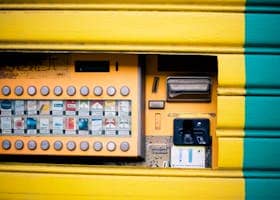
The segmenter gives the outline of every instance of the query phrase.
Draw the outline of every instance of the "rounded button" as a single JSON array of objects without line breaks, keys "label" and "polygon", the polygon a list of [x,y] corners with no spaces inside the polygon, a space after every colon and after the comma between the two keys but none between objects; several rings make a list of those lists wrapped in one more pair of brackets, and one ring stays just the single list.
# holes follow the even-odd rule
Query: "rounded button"
[{"label": "rounded button", "polygon": [[35,150],[37,146],[37,145],[36,141],[32,140],[30,140],[27,145],[29,150]]},{"label": "rounded button", "polygon": [[21,96],[22,95],[24,91],[23,87],[19,86],[17,86],[14,91],[14,92],[17,96]]},{"label": "rounded button", "polygon": [[28,87],[27,91],[30,96],[34,96],[35,95],[37,91],[36,92],[36,87],[32,86]]},{"label": "rounded button", "polygon": [[62,87],[58,86],[57,85],[54,89],[54,93],[56,96],[60,96],[63,92],[63,91]]},{"label": "rounded button", "polygon": [[89,143],[85,141],[82,141],[80,144],[80,149],[83,151],[87,151],[89,148]]},{"label": "rounded button", "polygon": [[67,89],[67,94],[70,96],[74,96],[76,93],[76,88],[73,86],[69,86]]},{"label": "rounded button", "polygon": [[42,142],[41,140],[41,145],[40,145],[42,150],[48,150],[50,146],[49,142],[47,140],[43,140]]},{"label": "rounded button", "polygon": [[116,88],[112,86],[109,86],[107,89],[107,94],[110,96],[112,96],[116,94]]},{"label": "rounded button", "polygon": [[130,89],[126,86],[122,86],[120,90],[120,92],[122,96],[126,96],[129,95],[130,91]]},{"label": "rounded button", "polygon": [[116,148],[116,144],[113,142],[108,142],[107,145],[107,150],[110,151],[114,151]]},{"label": "rounded button", "polygon": [[3,86],[2,89],[2,93],[5,97],[6,96],[10,95],[11,91],[11,88],[7,86]]},{"label": "rounded button", "polygon": [[98,142],[94,142],[93,147],[95,151],[101,151],[103,147],[103,144],[102,143],[97,141]]},{"label": "rounded button", "polygon": [[2,148],[6,150],[9,150],[11,147],[11,142],[8,140],[3,140],[2,143]]},{"label": "rounded button", "polygon": [[89,93],[89,88],[86,86],[82,86],[80,89],[80,94],[84,96],[87,96]]},{"label": "rounded button", "polygon": [[60,141],[55,141],[54,144],[54,149],[58,151],[62,149],[63,147],[63,143]]},{"label": "rounded button", "polygon": [[23,149],[24,145],[24,144],[22,140],[16,140],[15,145],[15,147],[18,151],[19,150]]},{"label": "rounded button", "polygon": [[125,152],[128,151],[130,146],[128,142],[122,142],[120,145],[120,147],[121,151]]},{"label": "rounded button", "polygon": [[94,87],[94,95],[99,96],[101,96],[103,92],[103,90],[101,86],[98,86]]},{"label": "rounded button", "polygon": [[68,141],[66,145],[68,150],[71,151],[75,150],[76,146],[76,143],[73,141],[69,141],[69,143]]},{"label": "rounded button", "polygon": [[50,90],[49,87],[45,86],[42,86],[40,90],[41,95],[46,96],[48,95]]}]

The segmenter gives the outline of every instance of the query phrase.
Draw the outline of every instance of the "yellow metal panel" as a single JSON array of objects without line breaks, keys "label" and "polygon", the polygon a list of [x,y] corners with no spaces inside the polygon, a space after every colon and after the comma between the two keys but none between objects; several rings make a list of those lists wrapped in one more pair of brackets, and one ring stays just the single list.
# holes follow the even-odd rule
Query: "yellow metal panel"
[{"label": "yellow metal panel", "polygon": [[219,66],[218,72],[219,70],[218,77],[218,84],[219,82],[218,93],[221,95],[244,95],[245,93],[245,82],[246,84],[245,75],[246,75],[245,68],[245,59],[244,55],[241,54],[237,55],[230,55],[226,54],[228,55],[219,55],[218,60],[219,63],[218,68]]},{"label": "yellow metal panel", "polygon": [[62,11],[58,10],[38,11],[2,11],[0,13],[0,49],[40,49],[69,50],[108,50],[131,51],[201,51],[201,49],[207,51],[238,51],[242,52],[242,46],[244,42],[244,13],[202,12],[177,12],[167,11],[163,12],[135,11],[74,11],[69,10]]},{"label": "yellow metal panel", "polygon": [[115,168],[79,167],[55,166],[9,165],[1,164],[0,180],[3,184],[0,188],[0,196],[6,199],[28,199],[39,198],[45,199],[49,198],[56,199],[109,199],[113,198],[122,199],[191,199],[244,199],[244,182],[241,171],[224,171],[202,170],[166,169],[155,169]]},{"label": "yellow metal panel", "polygon": [[241,129],[244,127],[245,123],[245,97],[243,96],[218,96],[217,105],[217,127],[219,128],[236,129],[240,128]]},{"label": "yellow metal panel", "polygon": [[243,139],[241,138],[218,138],[218,168],[229,168],[231,169],[236,168],[241,169],[243,166]]}]

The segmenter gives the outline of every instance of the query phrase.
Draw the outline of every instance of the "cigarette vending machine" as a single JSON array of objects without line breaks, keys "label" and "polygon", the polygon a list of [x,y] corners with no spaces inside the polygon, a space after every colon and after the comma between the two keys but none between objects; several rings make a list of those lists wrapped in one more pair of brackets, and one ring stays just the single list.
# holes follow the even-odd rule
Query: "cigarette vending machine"
[{"label": "cigarette vending machine", "polygon": [[[71,161],[81,157],[91,158],[92,164],[113,165],[117,164],[156,167],[193,168],[211,168],[215,160],[215,137],[216,115],[216,93],[217,57],[209,55],[157,55],[77,53],[2,53],[1,57],[0,80],[1,91],[0,98],[1,111],[0,116],[0,154],[4,155],[11,160],[19,160],[23,156],[33,161],[34,156],[44,162],[52,162],[52,157],[60,158],[71,157]],[[101,158],[105,158],[100,163],[95,161]]]}]

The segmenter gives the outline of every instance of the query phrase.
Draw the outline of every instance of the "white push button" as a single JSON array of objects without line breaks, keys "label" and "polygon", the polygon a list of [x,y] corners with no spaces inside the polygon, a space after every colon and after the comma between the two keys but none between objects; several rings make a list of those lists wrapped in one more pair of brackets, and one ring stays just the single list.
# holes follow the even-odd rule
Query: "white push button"
[{"label": "white push button", "polygon": [[80,89],[80,94],[84,96],[87,96],[89,93],[89,88],[86,86],[82,86]]},{"label": "white push button", "polygon": [[19,86],[17,86],[14,91],[14,92],[17,96],[21,96],[22,95],[24,91],[23,87]]},{"label": "white push button", "polygon": [[94,142],[93,147],[95,151],[101,151],[103,147],[102,143],[97,141],[98,142]]},{"label": "white push button", "polygon": [[2,89],[2,93],[5,97],[6,96],[10,95],[11,91],[11,88],[7,86],[3,86]]},{"label": "white push button", "polygon": [[58,96],[62,95],[63,91],[62,87],[58,86],[57,85],[54,89],[54,93],[57,97]]},{"label": "white push button", "polygon": [[112,142],[108,142],[107,145],[107,150],[110,151],[114,151],[116,148],[116,144],[115,143],[111,141]]},{"label": "white push button", "polygon": [[128,142],[122,142],[120,145],[120,147],[121,151],[125,152],[128,151],[130,146]]},{"label": "white push button", "polygon": [[43,140],[41,143],[41,149],[45,151],[49,149],[50,145],[48,141],[47,140]]},{"label": "white push button", "polygon": [[121,95],[124,96],[128,96],[130,92],[130,89],[126,86],[122,86],[120,90]]},{"label": "white push button", "polygon": [[69,151],[72,151],[76,149],[76,143],[74,141],[71,141],[67,142],[66,146]]},{"label": "white push button", "polygon": [[63,147],[63,146],[62,142],[57,140],[57,141],[54,142],[54,149],[58,151],[62,149]]},{"label": "white push button", "polygon": [[15,145],[15,147],[18,151],[19,150],[23,149],[24,145],[24,144],[22,140],[16,140]]},{"label": "white push button", "polygon": [[80,149],[83,151],[87,151],[89,148],[89,143],[85,141],[82,141],[80,144]]},{"label": "white push button", "polygon": [[36,141],[32,140],[30,140],[27,145],[29,150],[35,150],[37,146],[37,145]]},{"label": "white push button", "polygon": [[27,91],[30,96],[34,96],[35,95],[37,91],[35,86],[32,86],[28,87]]},{"label": "white push button", "polygon": [[116,93],[116,88],[112,86],[109,86],[107,89],[107,94],[110,96],[114,96]]},{"label": "white push button", "polygon": [[74,96],[76,93],[76,88],[73,86],[69,86],[67,89],[67,94],[70,96]]},{"label": "white push button", "polygon": [[40,90],[41,95],[46,96],[48,95],[50,90],[49,87],[45,86],[42,86]]},{"label": "white push button", "polygon": [[101,96],[103,92],[103,90],[101,86],[98,86],[94,87],[94,95],[99,96]]},{"label": "white push button", "polygon": [[8,140],[3,140],[2,143],[2,148],[6,150],[9,150],[11,147],[11,142]]}]

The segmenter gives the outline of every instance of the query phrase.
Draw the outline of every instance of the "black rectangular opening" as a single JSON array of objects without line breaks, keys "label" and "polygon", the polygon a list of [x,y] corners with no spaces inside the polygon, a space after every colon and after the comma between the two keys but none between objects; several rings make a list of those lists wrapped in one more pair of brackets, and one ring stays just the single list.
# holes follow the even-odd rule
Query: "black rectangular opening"
[{"label": "black rectangular opening", "polygon": [[109,72],[110,68],[110,62],[108,61],[75,61],[75,72]]},{"label": "black rectangular opening", "polygon": [[196,74],[213,74],[217,73],[218,62],[217,57],[218,56],[202,55],[158,55],[158,71],[161,72],[173,72],[184,73],[184,72]]}]

